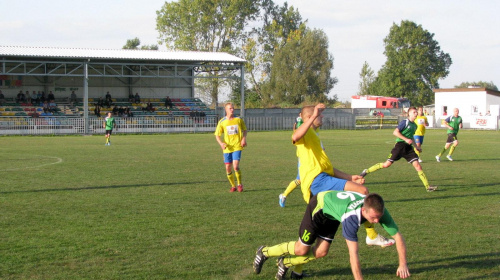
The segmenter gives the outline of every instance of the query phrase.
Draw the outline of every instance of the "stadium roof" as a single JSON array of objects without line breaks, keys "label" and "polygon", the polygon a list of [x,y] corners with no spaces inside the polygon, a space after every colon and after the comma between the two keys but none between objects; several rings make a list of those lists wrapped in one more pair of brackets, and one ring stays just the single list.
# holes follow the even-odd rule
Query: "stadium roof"
[{"label": "stadium roof", "polygon": [[118,49],[94,49],[72,48],[40,47],[12,46],[0,46],[0,57],[28,57],[32,58],[36,57],[51,58],[90,59],[104,59],[111,60],[115,59],[124,60],[149,60],[156,61],[161,60],[165,61],[206,62],[220,62],[241,63],[245,62],[245,60],[230,54],[221,52],[176,51],[140,50]]}]

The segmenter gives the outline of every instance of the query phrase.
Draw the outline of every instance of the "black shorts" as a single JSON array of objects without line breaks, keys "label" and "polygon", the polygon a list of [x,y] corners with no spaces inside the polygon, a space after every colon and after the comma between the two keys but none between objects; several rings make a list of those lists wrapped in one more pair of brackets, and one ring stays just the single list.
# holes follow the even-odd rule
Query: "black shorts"
[{"label": "black shorts", "polygon": [[453,142],[458,140],[456,134],[454,133],[449,133],[448,136],[446,144],[447,143],[453,143]]},{"label": "black shorts", "polygon": [[311,199],[308,205],[299,229],[299,238],[302,243],[309,246],[313,245],[315,241],[318,237],[330,243],[332,242],[339,226],[340,222],[336,220],[329,219],[324,215],[322,210],[318,211],[313,217],[312,214],[317,205],[317,197],[315,196],[311,198]]},{"label": "black shorts", "polygon": [[397,161],[402,158],[404,158],[410,163],[416,160],[418,160],[418,157],[414,150],[413,146],[409,145],[405,142],[397,142],[394,147],[391,151],[391,153],[388,157],[388,160],[392,162]]},{"label": "black shorts", "polygon": [[109,135],[107,134],[111,135],[112,134],[112,130],[106,130],[106,135]]}]

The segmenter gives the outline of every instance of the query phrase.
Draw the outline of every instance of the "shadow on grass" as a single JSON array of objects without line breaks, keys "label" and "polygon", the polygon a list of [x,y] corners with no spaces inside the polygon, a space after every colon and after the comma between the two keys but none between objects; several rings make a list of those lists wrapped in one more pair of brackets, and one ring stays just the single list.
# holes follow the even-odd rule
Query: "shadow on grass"
[{"label": "shadow on grass", "polygon": [[49,192],[68,191],[91,190],[107,189],[130,188],[150,187],[155,186],[171,186],[175,185],[196,184],[202,184],[206,182],[174,182],[172,183],[165,183],[143,184],[120,185],[103,186],[89,187],[64,188],[56,189],[46,189],[28,190],[10,191],[0,192],[0,194],[25,193]]},{"label": "shadow on grass", "polygon": [[[485,275],[480,269],[495,269],[500,262],[500,252],[492,252],[492,253],[469,255],[465,255],[448,258],[434,259],[431,258],[424,261],[413,262],[409,264],[410,272],[415,275],[426,272],[430,272],[443,269],[447,270],[455,268],[462,269],[468,269],[475,270],[478,275],[461,278],[459,279],[498,279],[500,272],[495,272]],[[370,275],[383,274],[394,275],[397,269],[397,260],[394,266],[386,265],[374,267],[369,267],[363,268],[363,273],[365,276]],[[351,275],[351,270],[349,265],[347,267],[339,269],[329,269],[315,272],[313,276],[322,276],[343,275]]]}]

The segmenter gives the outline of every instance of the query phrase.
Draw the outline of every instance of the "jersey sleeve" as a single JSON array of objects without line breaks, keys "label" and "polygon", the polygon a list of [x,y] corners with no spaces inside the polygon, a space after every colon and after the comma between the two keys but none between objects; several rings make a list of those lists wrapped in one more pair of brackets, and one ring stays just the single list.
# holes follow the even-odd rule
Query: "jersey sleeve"
[{"label": "jersey sleeve", "polygon": [[240,119],[240,123],[242,132],[247,130],[247,128],[245,122],[241,117]]},{"label": "jersey sleeve", "polygon": [[360,223],[357,215],[350,215],[349,217],[345,218],[342,222],[342,231],[343,237],[347,240],[355,242],[358,242],[357,232],[359,228]]},{"label": "jersey sleeve", "polygon": [[216,129],[214,133],[214,135],[221,136],[223,133],[223,129],[221,124],[222,122],[222,120],[218,122]]},{"label": "jersey sleeve", "polygon": [[400,132],[401,132],[406,128],[407,124],[407,120],[405,120],[401,121],[398,125],[398,127],[397,127]]},{"label": "jersey sleeve", "polygon": [[451,117],[448,117],[444,120],[448,123],[451,121]]},{"label": "jersey sleeve", "polygon": [[387,232],[390,236],[393,236],[398,233],[399,230],[398,227],[394,221],[392,217],[387,209],[384,209],[384,213],[379,222],[381,225]]}]

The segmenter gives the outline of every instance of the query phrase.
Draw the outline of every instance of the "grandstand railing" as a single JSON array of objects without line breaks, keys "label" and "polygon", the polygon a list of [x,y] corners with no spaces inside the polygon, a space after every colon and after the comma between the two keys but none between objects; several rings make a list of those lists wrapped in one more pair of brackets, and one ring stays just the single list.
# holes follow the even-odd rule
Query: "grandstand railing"
[{"label": "grandstand railing", "polygon": [[[182,116],[146,116],[148,117],[115,118],[117,127],[114,129],[114,133],[122,134],[131,133],[185,133],[214,132],[218,121],[215,116],[198,117]],[[48,117],[33,118],[17,117],[0,117],[0,135],[54,135],[77,134],[85,134],[85,119],[77,117],[73,118],[50,116]],[[296,119],[293,117],[261,117],[251,117],[245,118],[248,131],[262,131],[291,130]],[[354,129],[354,118],[350,117],[324,117],[322,129]],[[89,118],[87,134],[103,134],[105,131],[103,127],[103,118]]]}]

